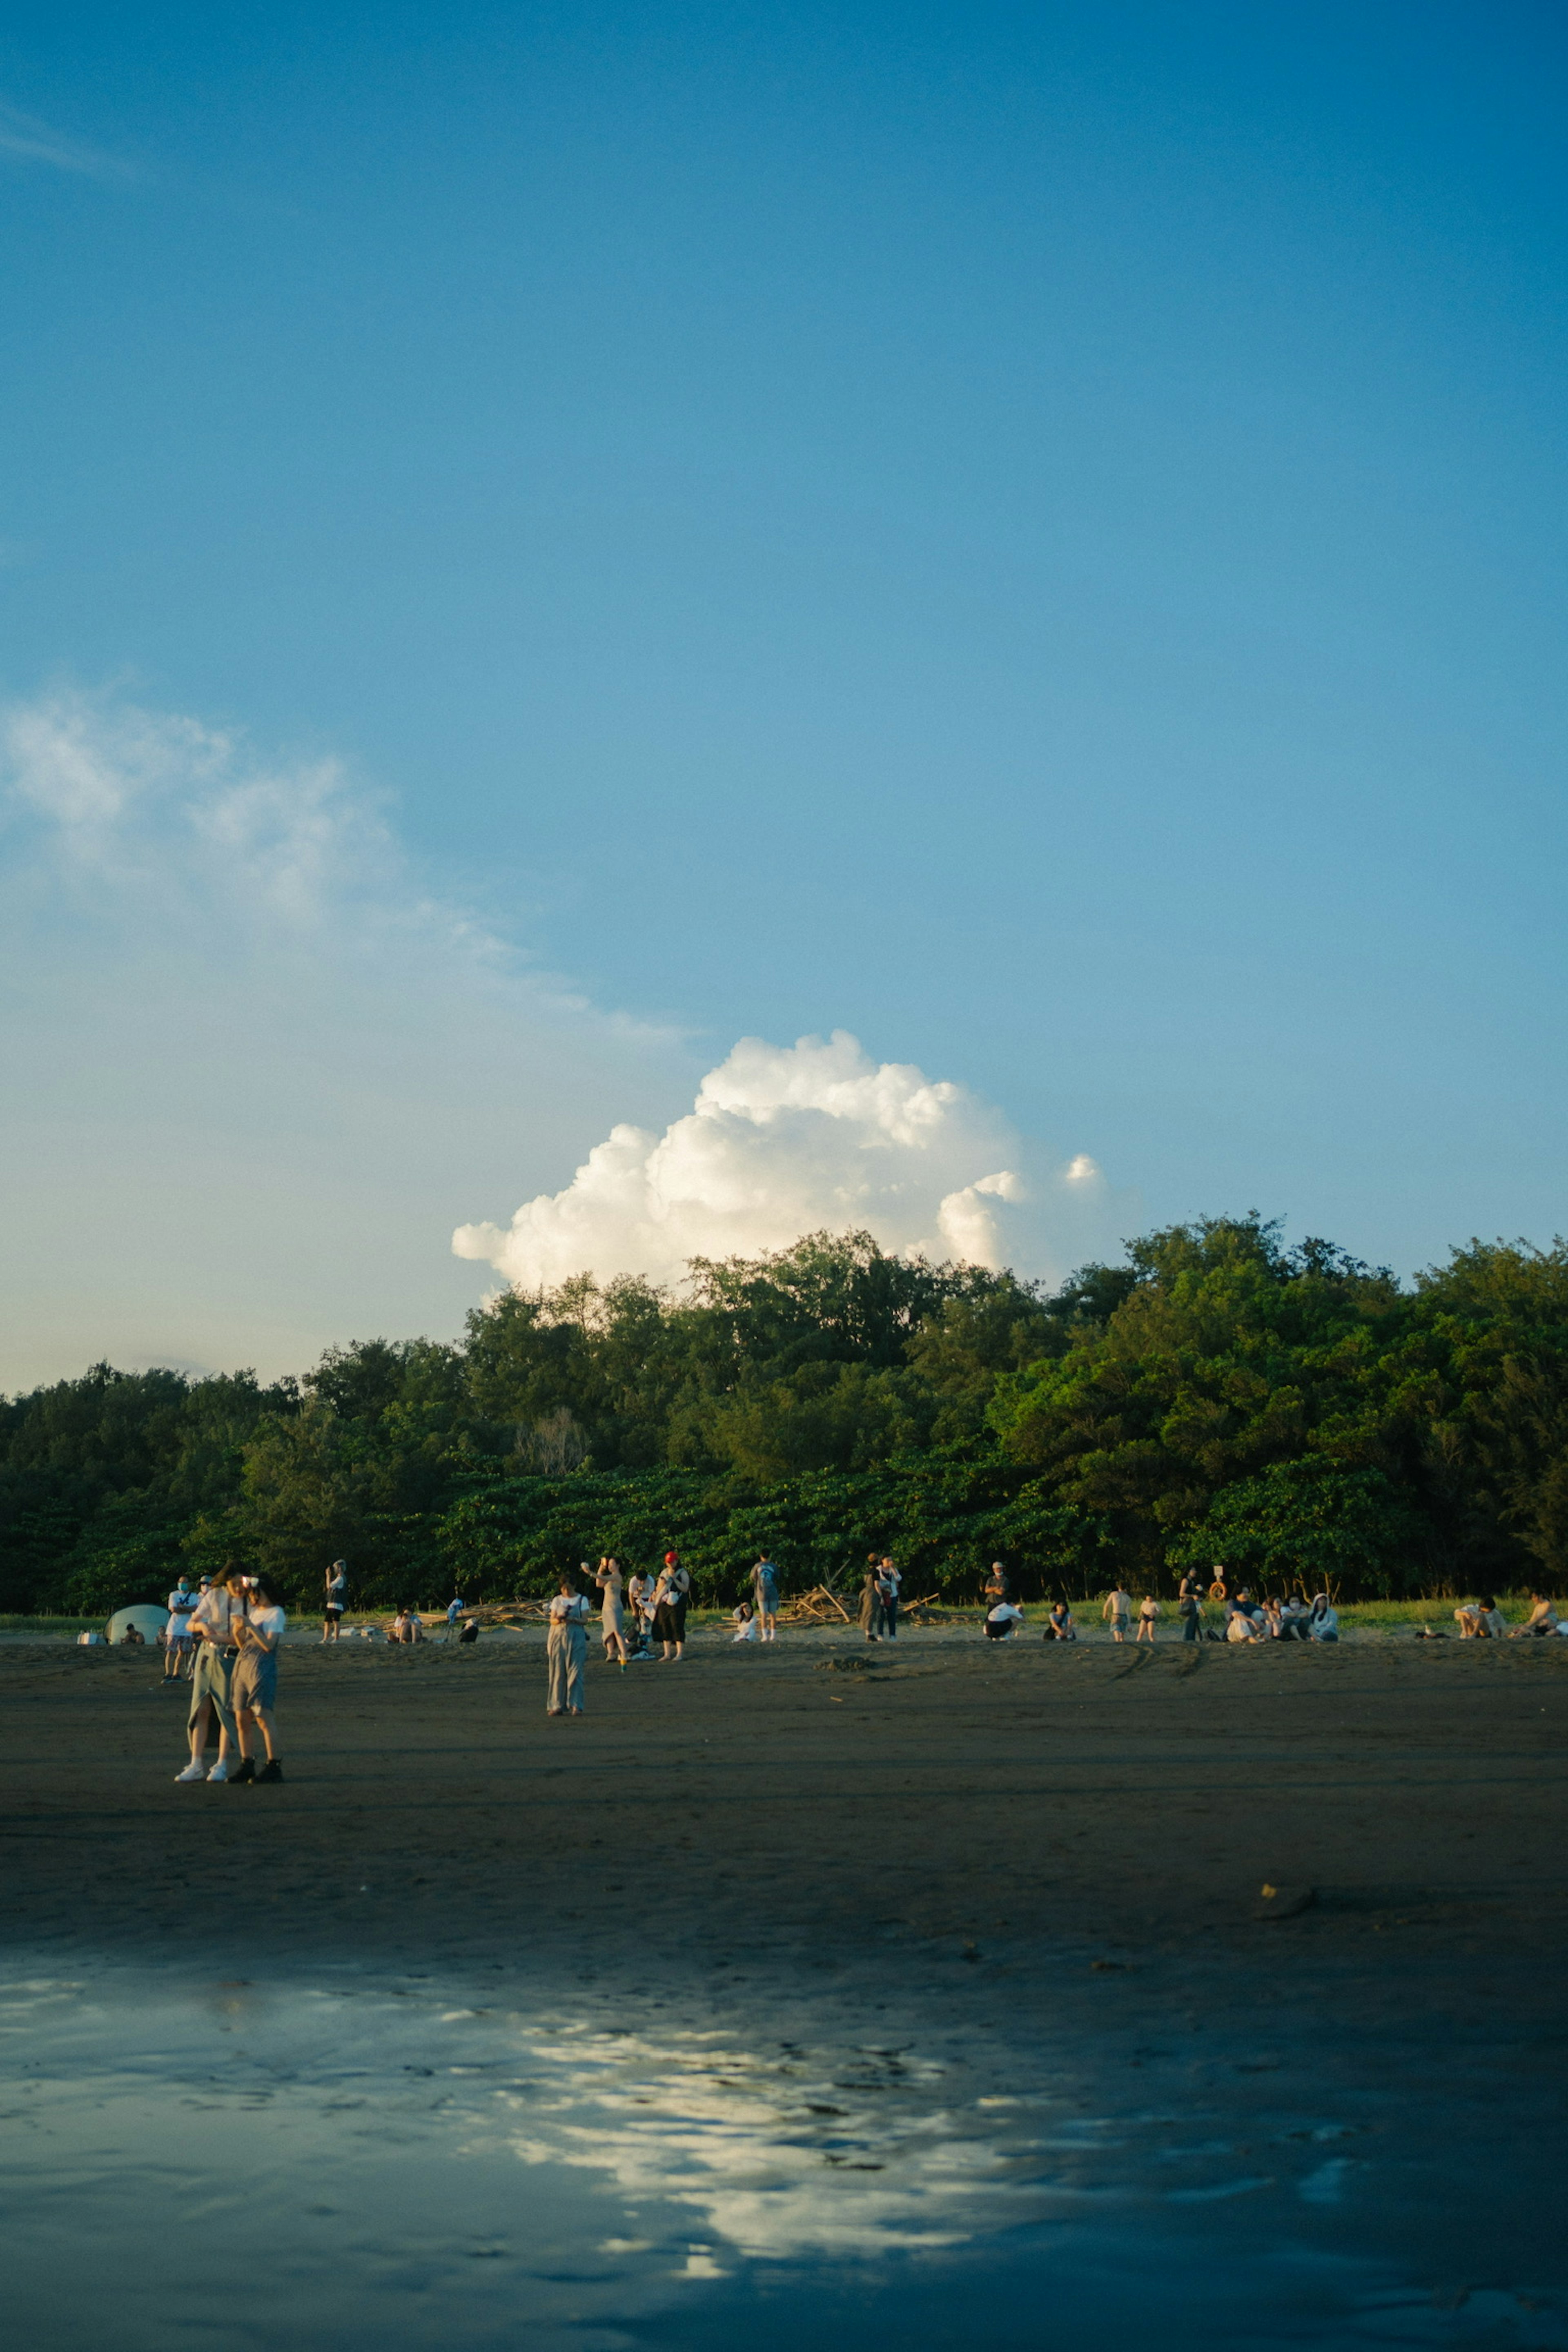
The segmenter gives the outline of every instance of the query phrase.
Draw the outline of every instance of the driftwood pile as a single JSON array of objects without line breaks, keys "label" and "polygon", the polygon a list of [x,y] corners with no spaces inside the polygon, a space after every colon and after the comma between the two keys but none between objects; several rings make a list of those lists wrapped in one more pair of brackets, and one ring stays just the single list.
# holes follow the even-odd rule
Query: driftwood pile
[{"label": "driftwood pile", "polygon": [[779,1614],[779,1622],[784,1624],[852,1624],[855,1621],[836,1594],[824,1585],[818,1585],[805,1594],[793,1598]]}]

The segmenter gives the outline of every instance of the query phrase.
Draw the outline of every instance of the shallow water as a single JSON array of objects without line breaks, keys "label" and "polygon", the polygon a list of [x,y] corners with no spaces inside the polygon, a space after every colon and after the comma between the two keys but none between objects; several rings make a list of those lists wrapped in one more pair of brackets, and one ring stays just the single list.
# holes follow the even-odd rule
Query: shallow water
[{"label": "shallow water", "polygon": [[1018,2052],[977,2031],[874,2042],[848,2013],[793,2042],[640,2004],[635,2031],[577,2005],[476,2006],[416,1978],[366,1983],[348,1970],[295,1983],[256,1984],[90,1967],[69,1974],[14,1975],[0,1990],[9,2336],[20,2345],[138,2352],[187,2342],[273,2348],[709,2346],[743,2336],[752,2350],[854,2340],[916,2347],[1176,2345],[1568,2347],[1568,2308],[1550,2286],[1467,2277],[1420,2241],[1433,2183],[1414,2150],[1381,2126],[1375,2100],[1316,2095],[1274,2060],[1158,2063],[1132,2077],[1077,2060],[1020,2074]]}]

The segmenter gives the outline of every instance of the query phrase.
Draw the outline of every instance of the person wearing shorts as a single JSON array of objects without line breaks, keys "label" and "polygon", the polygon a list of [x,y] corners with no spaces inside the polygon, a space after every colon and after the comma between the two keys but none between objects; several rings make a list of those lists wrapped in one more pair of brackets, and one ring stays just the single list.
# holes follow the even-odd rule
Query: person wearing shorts
[{"label": "person wearing shorts", "polygon": [[348,1585],[346,1561],[341,1559],[332,1563],[326,1575],[322,1643],[338,1641],[342,1622],[345,1608]]},{"label": "person wearing shorts", "polygon": [[760,1640],[770,1643],[774,1638],[780,1599],[776,1570],[769,1554],[764,1551],[759,1558],[752,1572],[754,1616],[758,1623]]},{"label": "person wearing shorts", "polygon": [[[278,1675],[278,1646],[286,1627],[286,1614],[276,1590],[264,1576],[248,1579],[246,1611],[234,1626],[239,1651],[230,1676],[230,1701],[235,1718],[240,1762],[228,1777],[235,1782],[277,1783],[284,1779],[276,1746],[274,1718]],[[258,1729],[267,1758],[259,1771],[257,1768],[251,1744]]]},{"label": "person wearing shorts", "polygon": [[177,1681],[184,1672],[188,1677],[191,1664],[192,1637],[188,1622],[198,1598],[187,1577],[181,1577],[167,1600],[169,1614],[165,1631],[163,1679],[167,1682]]},{"label": "person wearing shorts", "polygon": [[1131,1595],[1119,1586],[1107,1596],[1102,1608],[1102,1620],[1110,1623],[1113,1642],[1120,1645],[1124,1643],[1129,1630],[1132,1603]]}]

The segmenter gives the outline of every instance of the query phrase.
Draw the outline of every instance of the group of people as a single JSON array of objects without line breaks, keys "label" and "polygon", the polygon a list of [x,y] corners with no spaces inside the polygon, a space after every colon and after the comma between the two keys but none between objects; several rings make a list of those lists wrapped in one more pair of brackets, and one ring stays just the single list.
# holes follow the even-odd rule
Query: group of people
[{"label": "group of people", "polygon": [[[244,1572],[231,1563],[212,1578],[202,1577],[195,1595],[184,1577],[171,1597],[170,1622],[165,1636],[165,1680],[178,1681],[188,1669],[191,1694],[187,1719],[189,1761],[175,1777],[180,1782],[278,1782],[283,1779],[275,1730],[279,1648],[288,1621],[279,1593],[264,1575]],[[209,1768],[205,1759],[215,1725],[218,1734],[216,1761]]]},{"label": "group of people", "polygon": [[[691,1580],[677,1551],[667,1550],[656,1574],[637,1570],[627,1578],[616,1557],[605,1555],[592,1572],[584,1560],[576,1576],[564,1572],[547,1611],[547,1713],[553,1717],[580,1716],[584,1710],[584,1679],[588,1624],[594,1607],[584,1586],[590,1576],[599,1597],[601,1639],[606,1662],[625,1666],[645,1662],[679,1663],[684,1658]],[[773,1614],[777,1605],[777,1589],[770,1563],[766,1563]]]},{"label": "group of people", "polygon": [[1510,1629],[1491,1595],[1462,1603],[1453,1612],[1461,1639],[1492,1639],[1568,1638],[1568,1619],[1560,1618],[1551,1599],[1542,1592],[1531,1592],[1531,1613],[1523,1624]]},{"label": "group of people", "polygon": [[[1299,1588],[1284,1597],[1274,1593],[1258,1601],[1245,1585],[1233,1591],[1224,1570],[1216,1569],[1207,1589],[1194,1571],[1183,1577],[1176,1604],[1183,1641],[1197,1642],[1205,1636],[1204,1598],[1223,1604],[1224,1635],[1210,1635],[1236,1643],[1273,1639],[1333,1643],[1339,1638],[1339,1617],[1326,1591],[1310,1600]],[[1147,1594],[1138,1600],[1119,1582],[1103,1599],[1100,1614],[1114,1643],[1141,1643],[1152,1645],[1164,1611],[1156,1597]],[[983,1590],[984,1637],[993,1642],[1016,1640],[1027,1621],[1011,1591],[1005,1567],[995,1562]],[[1069,1602],[1060,1599],[1051,1606],[1043,1633],[1046,1642],[1075,1642],[1079,1635]]]}]

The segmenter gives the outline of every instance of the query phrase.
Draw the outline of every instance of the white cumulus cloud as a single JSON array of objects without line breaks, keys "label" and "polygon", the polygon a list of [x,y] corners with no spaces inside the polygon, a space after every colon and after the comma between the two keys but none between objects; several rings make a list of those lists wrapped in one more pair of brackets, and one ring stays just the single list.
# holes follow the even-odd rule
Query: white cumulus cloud
[{"label": "white cumulus cloud", "polygon": [[675,1280],[692,1256],[754,1255],[787,1245],[806,1231],[868,1228],[887,1249],[1058,1276],[1081,1256],[1113,1245],[1110,1193],[1093,1160],[1082,1153],[1058,1168],[1039,1163],[996,1111],[957,1083],[930,1080],[915,1065],[875,1062],[843,1031],[782,1047],[746,1038],[703,1080],[692,1109],[658,1134],[627,1123],[615,1126],[562,1191],[527,1200],[505,1227],[484,1222],[459,1226],[452,1242],[458,1255],[489,1263],[518,1289],[549,1286],[579,1271]]}]

